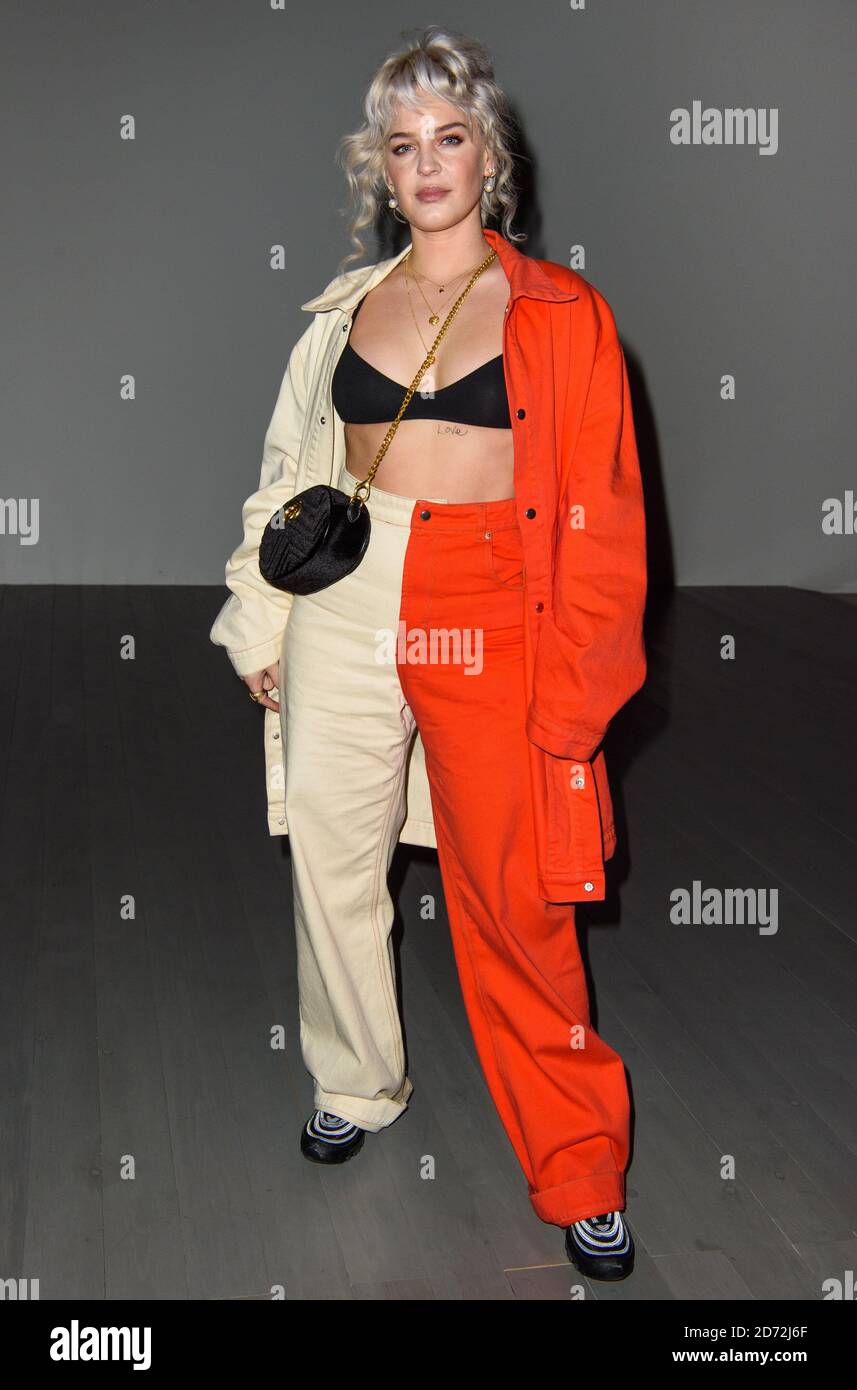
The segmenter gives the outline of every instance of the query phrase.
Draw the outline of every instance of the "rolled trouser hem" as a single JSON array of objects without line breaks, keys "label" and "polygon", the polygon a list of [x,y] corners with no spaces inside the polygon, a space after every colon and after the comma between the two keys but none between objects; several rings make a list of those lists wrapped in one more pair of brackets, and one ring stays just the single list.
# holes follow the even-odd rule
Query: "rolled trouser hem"
[{"label": "rolled trouser hem", "polygon": [[546,1189],[530,1192],[530,1199],[536,1214],[545,1222],[565,1227],[579,1220],[606,1212],[625,1210],[625,1178],[623,1173],[615,1169],[608,1172],[593,1174]]},{"label": "rolled trouser hem", "polygon": [[407,1107],[407,1103],[413,1089],[412,1083],[407,1078],[398,1100],[384,1098],[372,1101],[326,1091],[318,1087],[314,1087],[314,1103],[317,1109],[327,1110],[369,1132],[377,1132],[393,1123]]}]

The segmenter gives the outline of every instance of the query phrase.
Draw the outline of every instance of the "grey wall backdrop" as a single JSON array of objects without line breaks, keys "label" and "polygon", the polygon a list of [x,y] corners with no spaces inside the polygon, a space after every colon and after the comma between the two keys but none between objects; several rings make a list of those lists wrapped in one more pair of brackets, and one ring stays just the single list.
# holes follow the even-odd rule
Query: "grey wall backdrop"
[{"label": "grey wall backdrop", "polygon": [[[345,185],[333,155],[340,135],[358,125],[367,78],[409,27],[437,21],[484,39],[521,119],[532,164],[519,229],[529,231],[528,252],[565,263],[582,246],[581,270],[614,308],[629,364],[649,514],[652,580],[672,575],[679,584],[786,584],[835,591],[857,590],[853,521],[825,534],[825,503],[854,491],[855,242],[853,141],[857,9],[851,0],[609,0],[423,4],[228,0],[25,4],[3,3],[4,60],[3,406],[1,580],[14,583],[222,583],[225,558],[240,539],[240,503],[257,487],[262,441],[289,350],[309,319],[298,305],[326,286],[348,246],[344,219]],[[674,144],[670,112],[697,103],[720,112],[753,108],[762,121],[755,144]],[[39,503],[38,543],[22,544],[33,499]],[[271,247],[285,246],[285,268],[271,269]],[[132,375],[136,399],[121,399],[121,377]],[[121,139],[122,118],[134,117],[135,139]],[[722,399],[725,376],[735,376],[735,399]],[[391,243],[372,248],[369,261],[399,248]]]}]

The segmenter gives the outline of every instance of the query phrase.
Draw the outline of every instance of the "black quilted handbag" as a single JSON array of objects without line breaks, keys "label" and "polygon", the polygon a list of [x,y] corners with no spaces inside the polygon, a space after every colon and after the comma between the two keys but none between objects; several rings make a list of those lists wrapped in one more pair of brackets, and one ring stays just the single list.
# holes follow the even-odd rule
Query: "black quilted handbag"
[{"label": "black quilted handbag", "polygon": [[467,294],[478,278],[497,257],[493,249],[473,275],[452,308],[429,352],[416,375],[367,475],[355,488],[351,496],[329,485],[317,484],[301,492],[277,509],[265,527],[259,546],[259,568],[263,578],[277,588],[296,594],[309,594],[324,588],[344,577],[356,568],[365,553],[370,538],[370,519],[367,504],[373,478],[391,442],[400,421],[425,371],[434,363],[437,348]]},{"label": "black quilted handbag", "polygon": [[303,491],[275,512],[265,528],[260,542],[259,566],[262,577],[278,588],[297,594],[308,594],[328,586],[348,574],[359,564],[368,545],[370,530],[368,508],[339,489],[319,483]]}]

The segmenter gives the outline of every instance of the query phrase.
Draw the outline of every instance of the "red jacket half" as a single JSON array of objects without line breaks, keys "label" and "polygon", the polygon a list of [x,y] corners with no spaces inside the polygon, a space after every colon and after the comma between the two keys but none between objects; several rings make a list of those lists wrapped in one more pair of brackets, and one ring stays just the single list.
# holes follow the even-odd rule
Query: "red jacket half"
[{"label": "red jacket half", "polygon": [[[547,900],[583,900],[604,897],[603,863],[615,850],[613,811],[601,744],[613,716],[642,685],[647,671],[642,629],[647,584],[644,505],[626,366],[612,312],[604,297],[579,274],[558,264],[525,256],[496,232],[483,228],[486,239],[496,249],[511,286],[504,343],[505,369],[515,447],[515,491],[526,561],[525,594],[529,633],[527,734],[530,740],[541,891]],[[569,777],[577,795],[570,801],[566,793]]]}]

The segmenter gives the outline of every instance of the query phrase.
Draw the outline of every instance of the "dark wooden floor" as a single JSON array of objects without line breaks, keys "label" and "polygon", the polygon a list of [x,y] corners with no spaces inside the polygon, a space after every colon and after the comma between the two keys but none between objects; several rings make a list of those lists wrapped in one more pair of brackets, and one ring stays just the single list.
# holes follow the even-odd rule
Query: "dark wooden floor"
[{"label": "dark wooden floor", "polygon": [[[220,589],[7,587],[0,603],[3,965],[0,998],[0,1275],[39,1280],[40,1298],[266,1299],[277,1285],[292,1299],[566,1299],[579,1278],[563,1253],[562,1232],[532,1214],[523,1177],[481,1078],[459,992],[434,853],[399,847],[393,871],[407,1048],[415,1090],[408,1112],[343,1168],[326,1173],[302,1159],[297,1141],[313,1095],[299,1055],[288,841],[266,835],[260,717],[207,632],[224,595]],[[623,1284],[586,1286],[595,1299],[821,1299],[823,1282],[857,1268],[857,915],[855,911],[857,608],[850,601],[790,589],[693,589],[650,603],[648,684],[612,725],[606,748],[623,844],[612,866],[610,899],[578,912],[598,1027],[628,1066],[636,1119],[626,1215],[638,1243],[637,1272]],[[669,893],[697,880],[705,887],[778,890],[778,932],[766,936],[750,925],[673,925]],[[437,921],[422,920],[419,898],[437,895]],[[735,635],[737,659],[720,660],[722,635]],[[435,1181],[420,1178],[425,1154],[436,1159]],[[120,660],[121,638],[135,640],[135,660]],[[276,1027],[285,1029],[285,1051],[269,1045]]]}]

